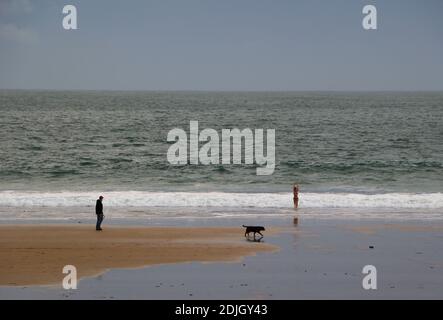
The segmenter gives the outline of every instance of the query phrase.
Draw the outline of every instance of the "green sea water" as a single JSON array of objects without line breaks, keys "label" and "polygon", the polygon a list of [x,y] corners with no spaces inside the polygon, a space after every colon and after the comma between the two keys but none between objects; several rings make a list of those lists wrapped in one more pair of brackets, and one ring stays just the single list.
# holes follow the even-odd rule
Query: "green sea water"
[{"label": "green sea water", "polygon": [[[0,91],[0,190],[36,190],[41,191],[102,189],[111,190],[263,192],[278,192],[286,190],[294,181],[302,185],[304,190],[312,192],[440,192],[442,187],[443,165],[443,93],[391,93],[249,92],[102,92]],[[190,120],[199,121],[200,129],[245,128],[276,129],[276,167],[273,175],[260,177],[255,174],[255,166],[235,165],[201,165],[173,166],[168,163],[166,154],[170,145],[166,139],[168,131],[177,127],[188,131]]]}]

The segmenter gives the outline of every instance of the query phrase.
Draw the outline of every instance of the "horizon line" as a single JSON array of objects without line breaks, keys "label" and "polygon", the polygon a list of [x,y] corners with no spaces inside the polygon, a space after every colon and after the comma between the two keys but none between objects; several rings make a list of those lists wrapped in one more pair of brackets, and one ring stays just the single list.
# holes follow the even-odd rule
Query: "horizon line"
[{"label": "horizon line", "polygon": [[42,88],[0,88],[0,91],[41,91],[64,92],[172,92],[217,93],[273,93],[308,92],[315,93],[313,92],[322,93],[320,92],[329,93],[402,93],[439,93],[443,92],[443,89],[374,89],[370,90],[364,89],[338,89],[334,90],[330,89],[310,89],[300,90],[296,89],[288,90],[277,90],[273,89],[259,90],[224,89],[146,89],[64,89]]}]

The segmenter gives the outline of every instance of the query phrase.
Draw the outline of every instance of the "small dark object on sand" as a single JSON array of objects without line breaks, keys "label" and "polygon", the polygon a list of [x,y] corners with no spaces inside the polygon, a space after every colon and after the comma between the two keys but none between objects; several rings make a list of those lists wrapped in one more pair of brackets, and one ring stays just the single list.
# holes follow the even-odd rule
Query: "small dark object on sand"
[{"label": "small dark object on sand", "polygon": [[374,249],[374,246],[369,246],[369,249]]}]

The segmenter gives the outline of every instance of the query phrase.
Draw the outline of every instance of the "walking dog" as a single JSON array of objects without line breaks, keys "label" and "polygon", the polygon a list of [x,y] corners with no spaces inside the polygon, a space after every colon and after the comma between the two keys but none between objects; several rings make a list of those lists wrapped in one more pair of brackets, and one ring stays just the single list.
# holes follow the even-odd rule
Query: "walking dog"
[{"label": "walking dog", "polygon": [[245,237],[249,238],[249,234],[252,233],[254,234],[254,240],[256,239],[256,235],[257,233],[262,237],[259,239],[263,238],[263,233],[262,235],[261,231],[265,231],[265,228],[262,226],[247,226],[243,225],[244,228],[246,228],[245,233]]}]

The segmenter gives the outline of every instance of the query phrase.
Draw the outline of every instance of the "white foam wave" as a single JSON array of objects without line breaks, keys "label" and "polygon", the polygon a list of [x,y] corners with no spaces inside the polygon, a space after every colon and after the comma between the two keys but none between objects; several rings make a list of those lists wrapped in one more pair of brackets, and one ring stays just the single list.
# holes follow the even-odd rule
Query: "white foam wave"
[{"label": "white foam wave", "polygon": [[[292,195],[288,193],[234,193],[212,192],[155,192],[127,191],[117,192],[104,192],[106,206],[111,207],[209,207],[242,208],[292,208]],[[443,193],[426,193],[420,194],[406,193],[367,194],[346,193],[301,193],[300,198],[300,207],[307,208],[386,208],[417,209],[421,208],[432,209],[443,208]],[[0,195],[0,206],[5,207],[68,207],[93,206],[100,192],[54,192],[50,193],[32,192],[2,191]]]}]

